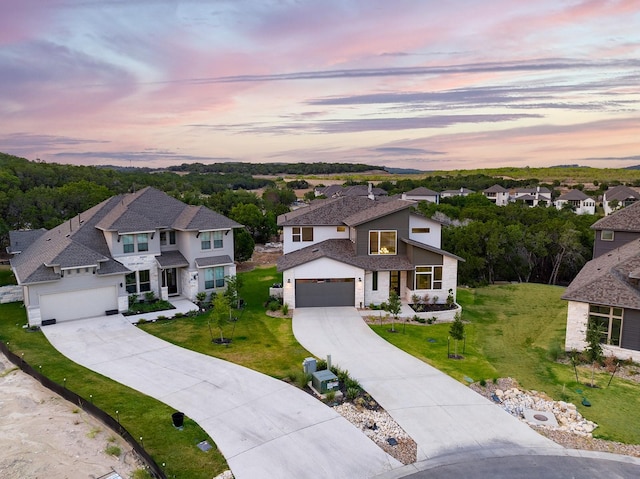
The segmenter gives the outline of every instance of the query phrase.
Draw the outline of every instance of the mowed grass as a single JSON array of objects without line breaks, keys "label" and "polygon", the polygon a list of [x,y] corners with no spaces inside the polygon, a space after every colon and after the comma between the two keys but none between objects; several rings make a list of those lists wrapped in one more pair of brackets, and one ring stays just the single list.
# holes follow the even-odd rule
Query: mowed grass
[{"label": "mowed grass", "polygon": [[[468,378],[488,381],[500,377],[513,377],[525,389],[541,391],[556,400],[565,400],[574,403],[585,417],[600,425],[593,434],[597,437],[640,445],[640,419],[636,412],[640,406],[640,384],[615,377],[608,388],[610,374],[595,374],[596,389],[587,386],[591,381],[591,369],[586,366],[578,367],[578,383],[572,365],[555,361],[563,353],[567,303],[559,298],[565,289],[559,287],[536,284],[519,284],[458,290],[458,302],[463,305],[466,337],[465,360],[455,360],[447,358],[447,342],[449,327],[447,323],[421,326],[407,324],[406,333],[387,333],[387,326],[372,326],[375,331],[390,342],[463,382]],[[581,405],[583,396],[589,400],[591,407]]]},{"label": "mowed grass", "polygon": [[[234,315],[238,315],[239,319],[224,326],[223,331],[224,337],[233,339],[229,345],[214,344],[211,339],[220,337],[220,331],[215,324],[212,311],[194,318],[162,321],[140,325],[141,329],[174,344],[247,367],[279,379],[284,378],[301,369],[303,360],[310,355],[294,338],[290,318],[275,318],[266,315],[264,305],[268,298],[268,291],[271,284],[283,281],[274,267],[258,268],[246,273],[241,273],[244,283],[239,295],[245,299],[245,308],[239,312],[234,310]],[[210,320],[212,330],[208,329]]]},{"label": "mowed grass", "polygon": [[206,454],[196,447],[201,440],[208,440],[210,444],[214,444],[210,437],[192,420],[186,417],[184,431],[179,431],[172,426],[171,415],[175,410],[160,402],[80,366],[65,357],[52,347],[42,332],[28,332],[22,328],[26,321],[25,311],[22,303],[0,304],[0,340],[8,344],[9,349],[19,355],[24,354],[24,360],[50,378],[62,385],[65,377],[67,387],[88,400],[92,396],[93,403],[115,418],[117,410],[120,423],[136,438],[142,437],[145,448],[159,465],[165,464],[165,471],[168,477],[180,477],[198,479],[209,479],[227,469],[226,461],[215,447]]},{"label": "mowed grass", "polygon": [[15,278],[11,269],[8,265],[0,265],[0,286],[13,285],[17,284]]}]

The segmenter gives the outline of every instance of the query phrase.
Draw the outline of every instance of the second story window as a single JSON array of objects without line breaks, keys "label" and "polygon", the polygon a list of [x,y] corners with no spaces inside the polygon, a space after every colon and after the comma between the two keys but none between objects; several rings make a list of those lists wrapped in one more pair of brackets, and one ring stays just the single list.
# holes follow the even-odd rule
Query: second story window
[{"label": "second story window", "polygon": [[373,230],[369,232],[369,255],[397,255],[397,232],[389,230]]},{"label": "second story window", "polygon": [[211,249],[211,233],[209,232],[203,232],[200,234],[201,248],[202,250],[206,250]]},{"label": "second story window", "polygon": [[221,231],[217,231],[213,232],[213,247],[216,248],[222,248],[223,246],[223,232]]},{"label": "second story window", "polygon": [[614,239],[614,231],[610,230],[602,230],[601,233],[601,240],[604,241],[613,241]]},{"label": "second story window", "polygon": [[137,235],[137,241],[138,251],[142,252],[147,251],[149,250],[148,239],[148,233],[141,233]]},{"label": "second story window", "polygon": [[176,243],[176,235],[175,231],[161,231],[160,234],[160,241],[161,245],[165,246],[168,245],[175,245]]},{"label": "second story window", "polygon": [[292,242],[309,242],[313,241],[313,227],[292,227]]},{"label": "second story window", "polygon": [[123,248],[123,252],[126,253],[133,253],[135,250],[134,240],[134,236],[132,235],[123,235],[122,238]]}]

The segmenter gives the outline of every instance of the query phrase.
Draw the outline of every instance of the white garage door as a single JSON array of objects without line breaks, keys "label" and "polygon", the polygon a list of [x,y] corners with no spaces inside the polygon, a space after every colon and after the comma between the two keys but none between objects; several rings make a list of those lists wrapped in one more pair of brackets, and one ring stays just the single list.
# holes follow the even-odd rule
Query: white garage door
[{"label": "white garage door", "polygon": [[68,320],[100,316],[104,316],[106,311],[118,308],[117,293],[115,286],[106,287],[87,290],[82,290],[53,294],[40,295],[40,302],[41,316],[42,320],[55,319],[59,322]]}]

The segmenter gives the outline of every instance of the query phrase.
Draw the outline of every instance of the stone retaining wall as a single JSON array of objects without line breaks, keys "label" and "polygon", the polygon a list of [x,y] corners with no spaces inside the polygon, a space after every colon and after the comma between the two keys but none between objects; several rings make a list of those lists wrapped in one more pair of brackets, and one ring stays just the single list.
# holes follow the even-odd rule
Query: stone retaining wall
[{"label": "stone retaining wall", "polygon": [[0,287],[0,304],[23,301],[23,290],[21,286],[12,285]]}]

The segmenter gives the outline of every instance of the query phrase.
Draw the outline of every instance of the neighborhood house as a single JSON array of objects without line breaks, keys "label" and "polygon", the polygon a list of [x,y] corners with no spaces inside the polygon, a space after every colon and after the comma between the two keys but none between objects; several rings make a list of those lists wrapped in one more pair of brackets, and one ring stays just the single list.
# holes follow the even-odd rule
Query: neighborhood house
[{"label": "neighborhood house", "polygon": [[164,299],[179,295],[193,300],[199,291],[214,292],[225,288],[225,277],[235,276],[233,229],[243,226],[203,206],[190,206],[154,188],[148,187],[134,193],[112,197],[51,230],[11,231],[10,238],[11,265],[19,285],[23,287],[24,301],[30,325],[40,325],[42,321],[62,321],[127,311],[130,294],[137,298],[151,292]]},{"label": "neighborhood house", "polygon": [[277,261],[278,271],[283,273],[283,300],[291,307],[346,306],[363,307],[388,301],[390,292],[395,291],[403,301],[410,302],[412,295],[428,295],[431,301],[445,304],[450,289],[455,300],[458,261],[463,259],[440,248],[441,236],[441,224],[418,213],[415,208],[416,202],[394,198],[370,196],[347,196],[314,201],[311,206],[278,216],[278,224],[283,230],[283,255]]},{"label": "neighborhood house", "polygon": [[630,359],[640,362],[640,202],[635,202],[630,205],[598,220],[592,227],[595,231],[594,258],[586,264],[566,290],[562,298],[568,301],[567,325],[565,346],[567,350],[583,350],[587,346],[586,333],[591,323],[600,325],[604,349],[610,354],[622,359]]}]

